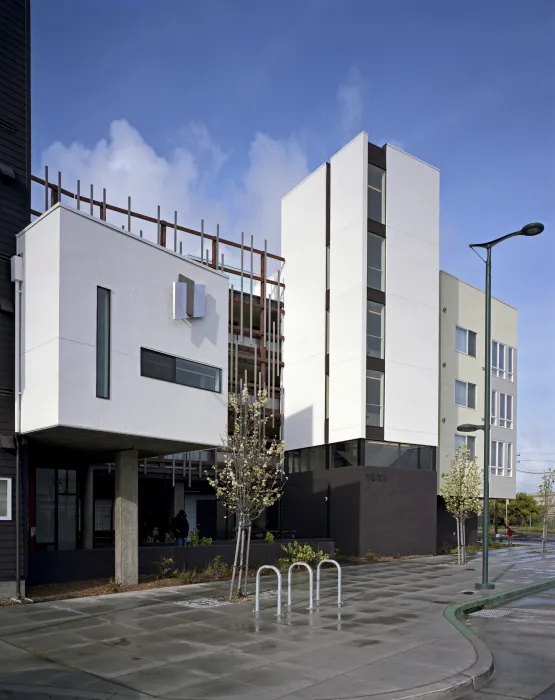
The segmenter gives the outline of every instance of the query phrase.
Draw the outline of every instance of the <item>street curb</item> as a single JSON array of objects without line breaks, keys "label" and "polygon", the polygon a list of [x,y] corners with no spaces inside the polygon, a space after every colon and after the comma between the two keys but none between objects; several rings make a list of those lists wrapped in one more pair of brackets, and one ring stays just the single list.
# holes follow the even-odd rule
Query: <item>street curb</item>
[{"label": "street curb", "polygon": [[466,637],[473,646],[477,657],[475,664],[461,674],[467,681],[463,683],[458,682],[453,684],[449,697],[459,696],[465,693],[459,692],[459,688],[467,692],[469,688],[468,681],[470,681],[470,690],[478,690],[486,685],[492,677],[494,670],[494,662],[492,654],[488,648],[465,623],[461,618],[465,615],[483,609],[492,608],[550,588],[555,587],[555,578],[550,578],[539,582],[507,590],[494,593],[486,597],[460,603],[447,607],[444,611],[445,618],[452,624]]},{"label": "street curb", "polygon": [[348,700],[456,700],[484,687],[492,677],[494,670],[494,662],[493,657],[489,649],[461,619],[463,615],[482,609],[497,607],[502,604],[551,588],[555,586],[555,578],[551,578],[536,583],[509,590],[496,592],[486,597],[451,605],[444,610],[444,616],[472,645],[476,654],[476,662],[465,671],[437,682],[419,687],[382,694],[360,696]]}]

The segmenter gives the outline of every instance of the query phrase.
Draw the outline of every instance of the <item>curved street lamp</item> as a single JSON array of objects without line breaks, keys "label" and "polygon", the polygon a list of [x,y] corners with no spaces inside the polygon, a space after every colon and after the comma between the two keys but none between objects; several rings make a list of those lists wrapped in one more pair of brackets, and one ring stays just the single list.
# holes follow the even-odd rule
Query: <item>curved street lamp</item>
[{"label": "curved street lamp", "polygon": [[471,244],[470,249],[482,248],[487,251],[486,264],[485,305],[485,390],[484,413],[484,425],[464,424],[457,428],[462,432],[474,432],[480,430],[484,430],[483,519],[483,542],[482,581],[475,584],[478,590],[490,590],[495,588],[494,584],[490,583],[488,575],[489,559],[489,482],[490,470],[489,465],[490,457],[491,395],[491,252],[493,247],[507,239],[520,235],[527,236],[535,236],[541,234],[544,230],[544,224],[535,221],[524,226],[519,230],[485,243]]}]

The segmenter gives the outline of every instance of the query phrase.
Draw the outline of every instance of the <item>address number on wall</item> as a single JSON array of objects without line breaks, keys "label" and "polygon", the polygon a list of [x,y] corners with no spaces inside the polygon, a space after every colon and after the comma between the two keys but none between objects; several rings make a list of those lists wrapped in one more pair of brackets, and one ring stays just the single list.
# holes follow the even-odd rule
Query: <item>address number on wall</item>
[{"label": "address number on wall", "polygon": [[386,475],[374,473],[371,473],[366,475],[366,477],[367,481],[384,483],[385,481],[386,483]]}]

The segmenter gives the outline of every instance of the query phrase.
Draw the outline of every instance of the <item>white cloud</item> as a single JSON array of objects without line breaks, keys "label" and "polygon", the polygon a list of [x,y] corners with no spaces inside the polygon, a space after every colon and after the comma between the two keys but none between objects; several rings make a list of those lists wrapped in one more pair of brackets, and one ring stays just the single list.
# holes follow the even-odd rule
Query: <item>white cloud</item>
[{"label": "white cloud", "polygon": [[364,83],[362,74],[359,69],[355,67],[351,67],[348,72],[345,82],[340,85],[337,92],[337,98],[339,106],[339,118],[341,135],[344,139],[349,140],[353,138],[364,129],[363,118],[364,88]]},{"label": "white cloud", "polygon": [[[110,124],[108,137],[89,148],[78,142],[67,145],[57,141],[42,154],[42,164],[49,166],[50,180],[55,180],[57,170],[62,172],[62,187],[75,191],[77,179],[81,180],[81,193],[88,197],[92,182],[95,200],[102,200],[102,188],[106,189],[108,202],[127,209],[127,197],[132,196],[132,210],[156,217],[159,204],[162,218],[173,222],[174,210],[178,210],[178,223],[198,230],[203,218],[206,232],[215,234],[218,223],[222,237],[238,240],[241,231],[245,231],[245,240],[249,241],[252,232],[257,247],[262,248],[267,238],[269,251],[279,253],[281,197],[308,174],[307,156],[301,144],[293,137],[281,141],[258,132],[252,140],[246,169],[230,179],[224,171],[230,159],[210,135],[205,125],[197,122],[189,124],[182,133],[188,148],[176,147],[165,157],[158,154],[134,127],[124,120],[116,120]],[[142,227],[145,236],[153,240],[156,235],[156,226],[133,219],[133,232]],[[186,235],[182,238],[184,251],[200,254],[200,240]],[[120,225],[126,224],[126,217],[108,212],[108,221]],[[237,249],[226,249],[225,256],[230,264],[237,264]],[[35,192],[38,207],[43,193]]]},{"label": "white cloud", "polygon": [[[278,141],[266,134],[257,133],[252,141],[249,153],[249,166],[243,177],[241,185],[236,194],[236,207],[238,215],[236,226],[247,234],[254,232],[262,232],[268,241],[269,249],[279,253],[280,245],[280,221],[281,199],[286,193],[302,181],[309,173],[306,154],[297,140],[292,137],[285,141]],[[259,239],[258,243],[262,248],[263,240]]]}]

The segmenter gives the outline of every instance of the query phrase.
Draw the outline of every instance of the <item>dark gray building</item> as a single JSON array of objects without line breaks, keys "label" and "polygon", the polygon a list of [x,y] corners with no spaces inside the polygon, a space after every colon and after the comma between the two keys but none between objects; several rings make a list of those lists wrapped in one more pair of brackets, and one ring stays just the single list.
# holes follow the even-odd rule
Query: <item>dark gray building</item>
[{"label": "dark gray building", "polygon": [[[16,463],[14,429],[14,286],[11,281],[10,260],[16,251],[16,235],[29,223],[30,215],[30,7],[29,0],[0,0],[0,449],[0,597],[16,594]],[[20,561],[23,572],[23,553]],[[26,515],[22,512],[21,524]]]}]

